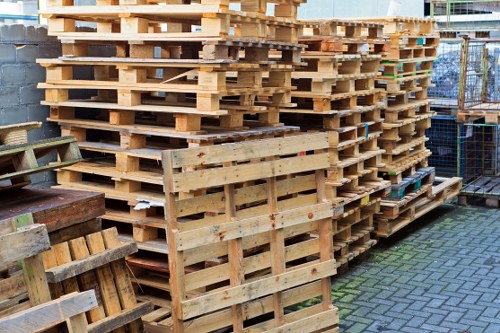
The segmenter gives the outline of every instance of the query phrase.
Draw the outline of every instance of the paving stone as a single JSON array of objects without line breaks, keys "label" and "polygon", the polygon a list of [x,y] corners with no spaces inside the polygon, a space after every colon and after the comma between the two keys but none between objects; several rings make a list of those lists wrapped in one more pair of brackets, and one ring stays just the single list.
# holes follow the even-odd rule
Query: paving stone
[{"label": "paving stone", "polygon": [[470,331],[472,333],[500,333],[500,285],[498,277],[500,273],[500,262],[497,258],[500,247],[500,210],[469,207],[448,208],[444,207],[431,214],[431,220],[414,233],[407,233],[400,238],[381,242],[380,247],[373,249],[371,259],[356,265],[339,279],[334,279],[334,304],[341,309],[341,333],[354,332],[454,333]]}]

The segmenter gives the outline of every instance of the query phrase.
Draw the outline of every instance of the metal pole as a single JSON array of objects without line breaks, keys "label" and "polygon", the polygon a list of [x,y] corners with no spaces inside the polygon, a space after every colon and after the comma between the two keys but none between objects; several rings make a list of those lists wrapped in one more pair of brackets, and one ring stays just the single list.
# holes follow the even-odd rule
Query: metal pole
[{"label": "metal pole", "polygon": [[457,130],[457,175],[458,177],[462,177],[465,176],[465,172],[464,175],[461,175],[461,124],[457,123],[456,122]]},{"label": "metal pole", "polygon": [[486,44],[483,47],[482,67],[483,73],[482,91],[481,95],[481,99],[482,103],[486,103],[488,100],[488,89],[489,69],[489,57],[488,50]]},{"label": "metal pole", "polygon": [[460,67],[459,85],[458,104],[457,113],[460,113],[464,111],[465,107],[466,83],[467,83],[467,66],[469,50],[469,42],[470,40],[468,36],[464,36],[463,38],[461,54],[460,58],[460,62],[461,68]]}]

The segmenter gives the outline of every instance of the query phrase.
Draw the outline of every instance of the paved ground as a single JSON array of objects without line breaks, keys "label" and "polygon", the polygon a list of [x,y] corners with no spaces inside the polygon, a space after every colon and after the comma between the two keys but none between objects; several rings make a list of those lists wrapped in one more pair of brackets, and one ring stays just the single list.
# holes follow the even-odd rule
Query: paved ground
[{"label": "paved ground", "polygon": [[370,332],[409,332],[500,333],[500,210],[488,209],[477,207],[462,207],[444,206],[428,215],[418,222],[418,226],[410,230],[406,230],[394,240],[384,242],[373,250],[370,258],[358,264],[352,265],[348,273],[335,279],[333,288],[334,304],[339,307],[341,318],[341,333]]}]

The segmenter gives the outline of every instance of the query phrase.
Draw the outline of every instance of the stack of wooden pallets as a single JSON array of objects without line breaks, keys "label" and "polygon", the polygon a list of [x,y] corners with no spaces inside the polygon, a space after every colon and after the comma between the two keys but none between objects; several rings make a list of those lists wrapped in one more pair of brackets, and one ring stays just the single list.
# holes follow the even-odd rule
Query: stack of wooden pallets
[{"label": "stack of wooden pallets", "polygon": [[[165,228],[162,209],[155,207],[155,203],[164,201],[163,176],[161,150],[211,145],[252,139],[282,136],[298,129],[284,126],[279,122],[279,108],[290,103],[291,73],[294,65],[299,64],[301,47],[297,42],[298,25],[295,12],[301,1],[281,1],[275,5],[275,17],[266,16],[267,1],[240,1],[240,11],[228,9],[229,0],[196,2],[170,1],[163,3],[132,1],[101,1],[93,6],[77,6],[66,2],[50,1],[42,14],[48,17],[49,34],[57,36],[62,41],[63,56],[57,59],[38,59],[39,63],[47,68],[47,81],[39,86],[47,91],[44,104],[51,106],[50,121],[60,124],[62,132],[76,137],[86,160],[58,173],[58,183],[64,188],[106,192],[107,210],[103,225],[118,227],[122,238],[138,241],[140,250],[166,255]],[[84,80],[72,77],[76,68],[89,67],[94,71],[93,80]],[[111,56],[93,56],[93,46],[105,43],[115,51]],[[91,98],[77,100],[71,96],[89,88],[97,90]],[[83,31],[75,27],[80,21],[96,25],[96,29]],[[136,205],[144,202],[150,208],[137,210]]]},{"label": "stack of wooden pallets", "polygon": [[[298,127],[284,126],[279,121],[280,108],[291,105],[292,69],[299,64],[302,48],[298,41],[297,7],[304,1],[290,0],[271,1],[261,0],[232,1],[240,10],[229,9],[229,0],[209,1],[198,3],[187,1],[170,1],[163,3],[128,1],[98,1],[95,6],[74,6],[64,1],[51,1],[43,14],[49,18],[49,33],[58,36],[63,44],[63,56],[57,59],[39,59],[39,63],[47,68],[47,82],[39,86],[47,91],[44,103],[51,108],[50,120],[59,123],[63,132],[76,137],[86,160],[58,173],[59,187],[105,192],[107,213],[103,216],[103,225],[118,227],[121,240],[136,240],[139,252],[127,258],[139,292],[156,305],[155,311],[143,318],[149,331],[210,332],[222,329],[255,331],[338,332],[337,308],[332,306],[330,277],[336,273],[333,244],[332,203],[325,198],[324,176],[328,161],[328,142],[325,134],[296,134]],[[110,57],[94,56],[92,46],[107,43],[116,51]],[[93,80],[75,79],[72,75],[79,66],[93,68]],[[90,99],[74,99],[73,95],[87,89],[97,90]],[[96,28],[83,30],[74,27],[78,21],[92,22]],[[267,16],[268,5],[274,5],[274,16]]]},{"label": "stack of wooden pallets", "polygon": [[[436,193],[433,187],[434,179],[434,168],[428,168],[428,158],[431,153],[424,145],[428,139],[425,135],[425,130],[431,126],[431,111],[427,91],[431,83],[433,63],[437,58],[437,48],[439,44],[439,34],[434,29],[435,21],[431,19],[393,17],[389,18],[367,18],[366,21],[384,23],[383,35],[390,39],[390,46],[381,63],[381,74],[377,79],[376,86],[385,90],[387,95],[387,105],[383,110],[383,134],[379,139],[380,145],[385,151],[383,158],[384,166],[379,169],[381,177],[391,181],[392,186],[390,197],[382,202],[381,212],[375,222],[377,228],[376,232],[379,237],[388,237],[429,210],[429,202],[437,203],[443,196]],[[460,179],[451,179],[437,189],[452,189],[450,194],[444,196],[447,200],[455,195]]]},{"label": "stack of wooden pallets", "polygon": [[382,34],[383,25],[375,23],[366,23],[338,20],[319,20],[315,21],[304,21],[304,28],[299,42],[308,46],[301,56],[306,64],[293,73],[294,83],[298,86],[298,90],[292,92],[292,100],[298,107],[283,109],[283,120],[288,124],[300,125],[304,131],[319,131],[328,133],[330,145],[329,151],[330,164],[326,181],[328,198],[333,201],[336,213],[334,218],[336,258],[339,264],[343,264],[364,252],[377,242],[369,236],[373,230],[373,218],[375,213],[379,212],[381,198],[386,195],[390,184],[378,177],[378,168],[383,167],[382,158],[383,150],[378,147],[378,139],[382,133],[382,123],[381,110],[384,106],[384,90],[375,87],[375,80],[380,75],[379,70],[381,58],[386,51],[387,43]]}]

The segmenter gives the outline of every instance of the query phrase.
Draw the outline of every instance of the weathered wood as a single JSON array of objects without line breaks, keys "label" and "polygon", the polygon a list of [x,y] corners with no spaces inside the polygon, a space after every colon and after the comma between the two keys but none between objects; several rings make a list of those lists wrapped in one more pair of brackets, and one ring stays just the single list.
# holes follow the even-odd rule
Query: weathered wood
[{"label": "weathered wood", "polygon": [[[31,308],[22,312],[17,313],[7,317],[0,319],[0,332],[27,333],[37,331],[54,325],[58,323],[79,315],[97,306],[97,301],[93,291],[86,291],[84,292],[71,294],[60,298]],[[82,330],[81,323],[76,320],[70,321],[70,324],[74,330],[70,330],[75,333],[86,332],[86,330]]]},{"label": "weathered wood", "polygon": [[150,302],[146,303],[141,303],[136,305],[135,307],[123,310],[118,314],[114,315],[93,323],[89,325],[88,330],[89,333],[107,333],[121,327],[126,323],[134,321],[146,314],[152,311],[152,306]]},{"label": "weathered wood", "polygon": [[[178,332],[189,331],[206,332],[225,328],[239,333],[254,330],[243,326],[243,321],[267,314],[275,318],[255,326],[255,332],[291,325],[301,326],[300,320],[331,310],[329,277],[337,273],[332,247],[332,203],[325,200],[324,170],[330,163],[320,159],[327,155],[323,150],[328,146],[326,134],[315,134],[302,137],[265,140],[262,145],[252,141],[226,146],[227,152],[221,147],[206,147],[165,152],[163,157],[166,197],[165,213],[167,221],[168,254],[170,283],[168,290],[172,298],[172,316],[155,325]],[[290,303],[289,291],[295,287],[299,294],[302,285],[317,282],[314,296],[304,293],[305,300],[321,295],[326,301],[302,311],[284,312],[287,306],[301,302]],[[182,176],[194,173],[210,175],[210,180],[201,179],[194,181]],[[334,327],[338,321],[332,319],[313,331]],[[320,238],[310,237],[311,233],[321,234]],[[267,306],[261,308],[264,298]],[[271,171],[264,170],[271,165]]]},{"label": "weathered wood", "polygon": [[46,271],[48,282],[53,283],[60,282],[67,279],[95,269],[116,260],[121,259],[138,251],[136,243],[128,243],[114,249],[105,250],[104,252],[98,252],[84,259],[72,261],[66,264],[49,269]]},{"label": "weathered wood", "polygon": [[[133,289],[128,268],[123,260],[118,260],[110,263],[111,268],[113,273],[119,298],[121,303],[125,309],[133,308],[137,303],[136,297]],[[118,233],[115,227],[102,231],[102,236],[107,249],[115,249],[121,247],[122,245],[118,237]],[[142,320],[138,319],[130,322],[129,327],[132,332],[141,332],[143,328]]]},{"label": "weathered wood", "polygon": [[72,191],[56,189],[44,189],[31,187],[27,187],[17,191],[16,195],[5,193],[0,193],[0,202],[2,202],[0,209],[0,220],[8,219],[22,214],[31,213],[33,216],[34,223],[45,224],[49,234],[57,230],[91,220],[105,213],[104,204],[104,195],[97,193],[77,191]]},{"label": "weathered wood", "polygon": [[48,249],[50,245],[46,227],[44,225],[37,224],[21,228],[14,232],[7,234],[0,235],[0,267],[10,262],[32,257]]}]

